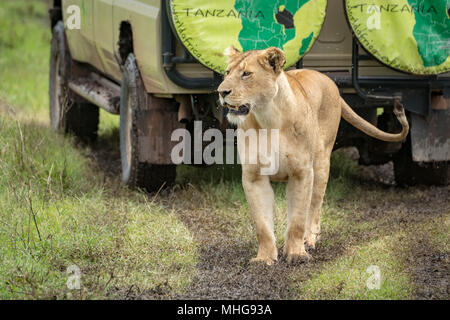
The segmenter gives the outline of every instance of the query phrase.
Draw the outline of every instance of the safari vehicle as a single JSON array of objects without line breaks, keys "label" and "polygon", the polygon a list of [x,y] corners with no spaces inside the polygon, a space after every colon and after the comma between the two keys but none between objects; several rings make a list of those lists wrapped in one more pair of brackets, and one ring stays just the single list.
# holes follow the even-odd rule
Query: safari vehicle
[{"label": "safari vehicle", "polygon": [[450,87],[450,23],[447,0],[422,1],[409,0],[219,0],[49,0],[52,35],[50,81],[50,115],[52,129],[72,133],[87,141],[96,139],[100,108],[120,116],[120,145],[123,181],[129,185],[155,190],[174,181],[177,167],[171,160],[171,149],[176,142],[171,141],[171,133],[177,128],[193,129],[193,121],[201,119],[203,131],[210,127],[225,128],[229,126],[217,101],[216,89],[226,68],[226,59],[221,52],[231,44],[242,51],[277,46],[286,51],[287,67],[315,69],[325,73],[337,83],[345,100],[363,117],[383,130],[394,133],[398,126],[392,112],[395,99],[402,103],[407,111],[411,129],[408,139],[402,143],[390,143],[374,140],[342,121],[335,147],[355,146],[359,149],[361,165],[380,164],[393,160],[397,184],[413,184],[417,183],[448,184],[450,175],[450,111],[449,107]]}]

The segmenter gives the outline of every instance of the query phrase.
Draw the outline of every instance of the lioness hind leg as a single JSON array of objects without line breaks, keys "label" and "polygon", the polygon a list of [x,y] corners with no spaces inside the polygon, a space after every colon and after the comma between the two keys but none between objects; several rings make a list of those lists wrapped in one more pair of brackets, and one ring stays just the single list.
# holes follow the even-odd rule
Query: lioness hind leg
[{"label": "lioness hind leg", "polygon": [[289,177],[286,190],[287,198],[287,224],[286,241],[284,250],[288,263],[299,262],[310,259],[310,255],[306,252],[304,243],[307,224],[308,214],[310,207],[313,184],[313,168],[301,170],[299,175]]},{"label": "lioness hind leg", "polygon": [[258,242],[258,252],[256,257],[251,260],[253,262],[257,262],[262,261],[269,265],[276,261],[278,255],[274,233],[274,224],[273,220],[274,208],[274,193],[268,176],[256,176],[243,174],[243,186],[250,209],[251,212],[254,219]]},{"label": "lioness hind leg", "polygon": [[314,181],[310,212],[307,229],[306,237],[305,239],[306,245],[313,249],[315,249],[316,244],[319,239],[320,235],[320,225],[321,211],[324,197],[328,181],[329,176],[330,160],[330,154],[328,151],[326,154],[322,154],[316,158],[314,168]]}]

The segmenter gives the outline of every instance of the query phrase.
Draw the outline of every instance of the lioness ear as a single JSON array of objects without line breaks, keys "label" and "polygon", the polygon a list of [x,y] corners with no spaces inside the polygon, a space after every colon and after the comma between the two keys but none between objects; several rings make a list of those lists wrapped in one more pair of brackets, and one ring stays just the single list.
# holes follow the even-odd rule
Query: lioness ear
[{"label": "lioness ear", "polygon": [[284,52],[280,49],[275,47],[270,47],[263,52],[259,58],[260,63],[264,66],[262,67],[271,68],[277,75],[281,72],[286,61]]},{"label": "lioness ear", "polygon": [[241,55],[241,52],[236,49],[233,45],[230,45],[229,47],[225,49],[224,54],[224,55],[228,57],[228,60],[230,60],[239,55]]}]

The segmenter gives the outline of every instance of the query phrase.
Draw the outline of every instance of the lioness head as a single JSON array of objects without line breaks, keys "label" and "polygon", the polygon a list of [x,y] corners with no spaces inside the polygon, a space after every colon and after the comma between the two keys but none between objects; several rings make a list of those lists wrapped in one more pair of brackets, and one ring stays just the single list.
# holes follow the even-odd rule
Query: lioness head
[{"label": "lioness head", "polygon": [[283,51],[275,47],[271,47],[265,50],[260,50],[250,51],[242,53],[232,46],[227,49],[225,53],[228,57],[228,67],[223,81],[218,88],[219,99],[222,106],[228,108],[228,112],[227,117],[230,122],[236,124],[242,123],[250,112],[254,112],[263,107],[275,97],[278,92],[277,78],[282,72],[285,61],[285,55]]}]

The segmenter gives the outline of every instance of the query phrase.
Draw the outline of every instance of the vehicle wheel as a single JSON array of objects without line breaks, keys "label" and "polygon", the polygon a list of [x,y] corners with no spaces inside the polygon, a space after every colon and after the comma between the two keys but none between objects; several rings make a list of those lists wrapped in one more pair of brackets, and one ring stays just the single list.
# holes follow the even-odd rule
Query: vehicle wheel
[{"label": "vehicle wheel", "polygon": [[450,167],[449,162],[419,163],[413,161],[412,154],[410,136],[408,136],[407,140],[403,145],[400,151],[393,156],[395,180],[397,184],[401,186],[422,184],[425,185],[448,185],[450,182]]},{"label": "vehicle wheel", "polygon": [[81,102],[79,98],[68,88],[68,83],[71,73],[72,60],[66,44],[63,21],[60,21],[54,26],[51,44],[51,50],[49,84],[50,120],[51,128],[55,131],[60,131],[66,133],[72,133],[85,142],[92,142],[97,138],[97,134],[99,118],[99,111],[98,107],[87,102]]},{"label": "vehicle wheel", "polygon": [[166,187],[172,185],[176,177],[176,165],[157,165],[145,163],[139,161],[139,131],[136,125],[136,114],[140,107],[146,103],[146,94],[135,59],[131,52],[125,61],[121,89],[120,114],[120,145],[122,168],[122,181],[132,188],[138,187],[146,189],[148,191],[157,191],[162,187]]}]

